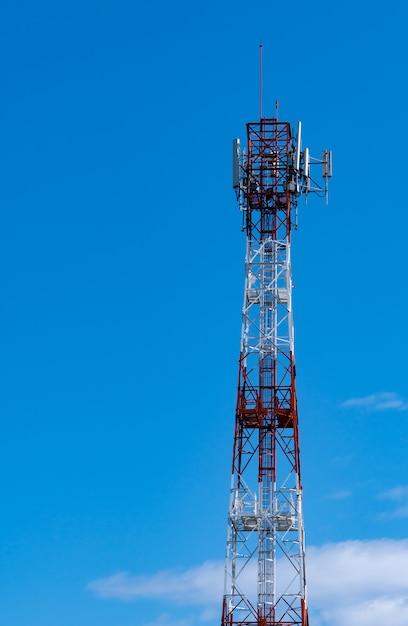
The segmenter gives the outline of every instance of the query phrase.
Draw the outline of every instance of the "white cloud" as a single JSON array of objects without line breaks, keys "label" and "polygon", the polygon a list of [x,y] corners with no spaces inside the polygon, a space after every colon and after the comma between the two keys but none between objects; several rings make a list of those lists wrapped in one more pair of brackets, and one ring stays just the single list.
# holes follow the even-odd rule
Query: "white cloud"
[{"label": "white cloud", "polygon": [[367,601],[341,607],[337,607],[334,611],[326,611],[324,617],[323,626],[373,626],[373,624],[380,624],[386,626],[406,626],[408,623],[408,599],[402,596],[395,598],[381,597]]},{"label": "white cloud", "polygon": [[[315,626],[369,626],[379,623],[389,626],[406,626],[408,622],[408,540],[377,540],[373,541],[350,541],[307,548],[308,591],[311,620]],[[155,599],[187,606],[202,606],[200,621],[216,619],[220,611],[223,580],[223,563],[213,561],[182,571],[163,571],[150,576],[133,576],[124,573],[91,582],[87,587],[102,598],[115,598],[119,600]],[[195,626],[187,620],[171,619],[170,615],[162,615],[157,621],[143,626]]]},{"label": "white cloud", "polygon": [[398,394],[394,392],[379,392],[363,397],[355,398],[351,398],[342,403],[342,406],[348,408],[353,407],[365,409],[369,411],[404,411],[408,410],[408,403]]},{"label": "white cloud", "polygon": [[408,569],[405,565],[408,561],[408,540],[375,540],[373,541],[350,541],[309,548],[307,552],[307,561],[310,597],[320,605],[331,604],[335,594],[343,606],[346,601],[369,600],[383,595],[403,593],[408,596]]},{"label": "white cloud", "polygon": [[309,605],[318,618],[318,623],[322,626],[371,626],[382,622],[388,626],[405,626],[408,622],[408,569],[406,565],[408,558],[408,541],[377,540],[364,542],[360,541],[352,541],[310,548],[308,552]]}]

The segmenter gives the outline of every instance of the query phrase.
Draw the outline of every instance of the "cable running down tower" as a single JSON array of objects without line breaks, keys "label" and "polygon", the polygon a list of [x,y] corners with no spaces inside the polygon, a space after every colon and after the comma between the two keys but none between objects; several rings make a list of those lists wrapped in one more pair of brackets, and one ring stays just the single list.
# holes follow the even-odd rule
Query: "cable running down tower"
[{"label": "cable running down tower", "polygon": [[[319,160],[310,157],[309,150],[301,148],[301,123],[297,129],[296,137],[292,134],[289,123],[262,117],[259,122],[247,124],[247,149],[241,149],[239,138],[233,141],[233,184],[243,216],[246,237],[245,284],[242,314],[242,329],[229,513],[224,592],[221,626],[308,626],[306,598],[304,531],[303,523],[298,424],[292,307],[292,281],[290,256],[291,232],[297,218],[297,202],[300,195],[315,192],[327,196],[328,181],[332,173],[332,154],[326,149]],[[311,167],[321,163],[324,188],[311,178]]]}]

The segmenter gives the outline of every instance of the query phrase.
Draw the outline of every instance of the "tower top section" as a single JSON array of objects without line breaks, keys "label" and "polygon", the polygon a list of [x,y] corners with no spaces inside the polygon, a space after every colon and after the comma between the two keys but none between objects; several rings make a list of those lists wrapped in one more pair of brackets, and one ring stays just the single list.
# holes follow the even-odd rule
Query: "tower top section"
[{"label": "tower top section", "polygon": [[[291,130],[289,122],[281,122],[276,118],[261,118],[259,122],[247,124],[247,147],[241,147],[240,139],[233,139],[233,178],[232,185],[236,192],[240,209],[244,211],[250,209],[269,211],[280,207],[272,205],[272,199],[282,201],[283,206],[289,201],[292,206],[296,205],[297,198],[303,194],[307,197],[310,192],[324,196],[328,202],[328,181],[332,174],[332,151],[323,149],[321,158],[312,157],[308,148],[302,148],[302,124],[298,121],[296,133]],[[322,184],[318,182],[315,165],[321,165]]]}]

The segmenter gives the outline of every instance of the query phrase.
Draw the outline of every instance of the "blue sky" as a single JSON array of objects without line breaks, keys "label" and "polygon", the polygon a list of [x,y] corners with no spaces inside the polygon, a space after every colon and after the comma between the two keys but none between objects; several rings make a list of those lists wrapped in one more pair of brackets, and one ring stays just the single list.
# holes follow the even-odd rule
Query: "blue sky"
[{"label": "blue sky", "polygon": [[0,41],[2,68],[0,152],[1,377],[0,406],[3,428],[0,446],[2,513],[0,520],[0,624],[12,626],[217,626],[220,617],[243,282],[244,238],[231,184],[231,138],[244,136],[246,122],[258,120],[258,45],[264,45],[264,115],[272,115],[278,98],[280,119],[303,123],[305,143],[317,157],[325,147],[334,150],[334,170],[329,207],[315,197],[299,209],[299,229],[293,239],[296,346],[310,612],[313,626],[367,626],[380,617],[390,626],[408,623],[408,531],[408,397],[405,356],[407,345],[405,152],[406,140],[406,3],[347,1],[331,6],[321,1],[276,3],[138,3],[127,0],[33,2],[3,1]]}]

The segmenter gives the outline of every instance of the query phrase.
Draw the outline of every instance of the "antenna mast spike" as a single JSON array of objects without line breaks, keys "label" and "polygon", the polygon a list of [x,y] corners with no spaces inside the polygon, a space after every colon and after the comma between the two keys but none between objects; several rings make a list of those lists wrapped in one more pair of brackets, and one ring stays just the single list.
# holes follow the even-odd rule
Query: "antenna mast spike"
[{"label": "antenna mast spike", "polygon": [[263,60],[262,56],[263,52],[263,47],[261,42],[259,46],[260,50],[260,119],[262,119],[263,115],[263,106],[262,108],[263,94],[262,92],[263,88]]}]

